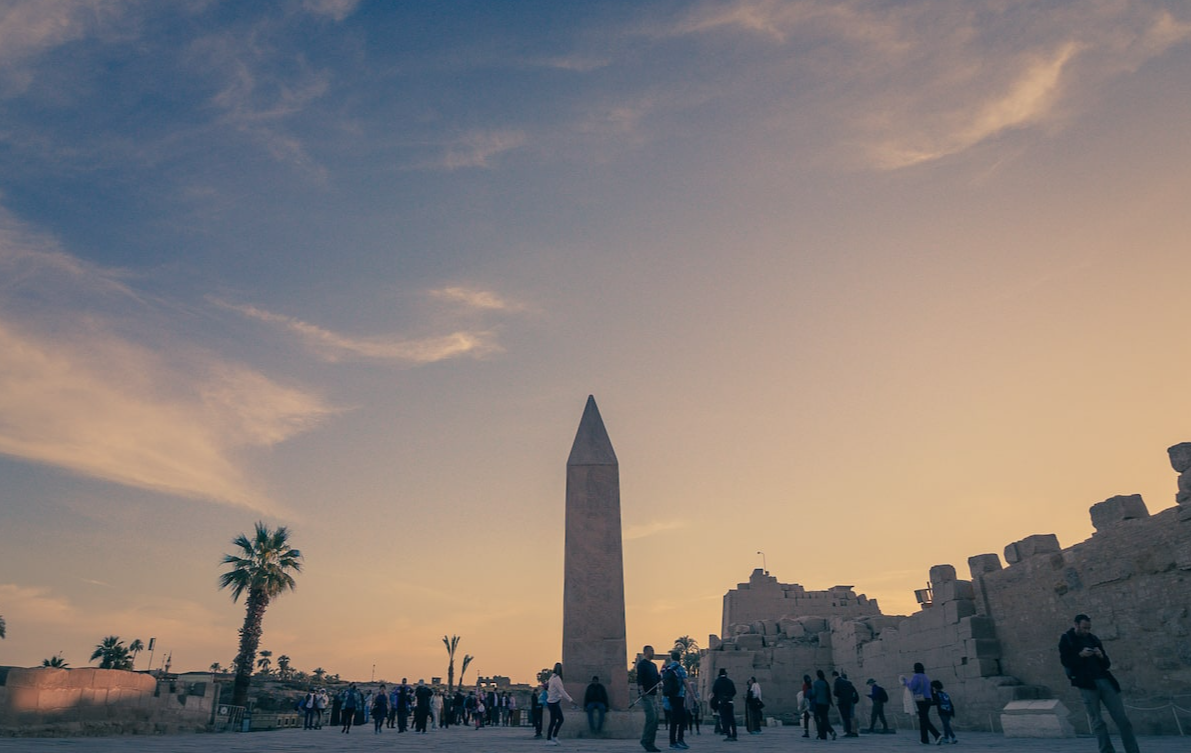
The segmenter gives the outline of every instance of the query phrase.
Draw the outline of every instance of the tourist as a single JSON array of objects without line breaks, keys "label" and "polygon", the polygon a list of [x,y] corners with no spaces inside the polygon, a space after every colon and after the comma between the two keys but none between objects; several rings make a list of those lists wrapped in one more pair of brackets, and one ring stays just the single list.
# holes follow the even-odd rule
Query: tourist
[{"label": "tourist", "polygon": [[507,704],[508,719],[507,724],[510,726],[519,726],[520,720],[518,716],[518,706],[515,694],[509,693]]},{"label": "tourist", "polygon": [[684,750],[689,748],[684,738],[685,699],[689,690],[686,673],[681,663],[682,651],[676,647],[670,653],[671,660],[661,671],[663,700],[664,708],[669,709],[668,726],[670,748]]},{"label": "tourist", "polygon": [[370,688],[364,699],[361,710],[363,717],[357,721],[357,724],[366,724],[369,718],[369,714],[373,704],[373,700],[374,692]]},{"label": "tourist", "polygon": [[398,707],[397,714],[398,732],[403,733],[408,730],[408,718],[412,703],[412,689],[408,684],[407,678],[403,677],[398,690]]},{"label": "tourist", "polygon": [[761,734],[761,721],[764,704],[762,697],[761,688],[755,677],[750,677],[747,682],[745,696],[746,728],[749,734]]},{"label": "tourist", "polygon": [[456,725],[467,725],[466,710],[466,697],[461,688],[457,688],[451,706],[451,712],[453,716],[453,723]]},{"label": "tourist", "polygon": [[539,683],[531,693],[531,720],[535,731],[534,738],[539,740],[542,736],[543,720],[543,715],[545,707],[546,687],[545,683]]},{"label": "tourist", "polygon": [[433,729],[441,725],[441,721],[443,713],[443,700],[442,691],[434,691],[429,700],[429,728]]},{"label": "tourist", "polygon": [[701,707],[701,698],[697,688],[692,685],[690,693],[686,695],[685,714],[684,718],[688,730],[693,728],[696,735],[700,735]]},{"label": "tourist", "polygon": [[638,700],[642,706],[645,718],[640,742],[646,753],[659,753],[660,749],[656,747],[656,735],[658,724],[656,698],[661,681],[657,668],[653,661],[655,652],[651,645],[644,645],[642,652],[642,657],[636,665],[636,679],[639,693]]},{"label": "tourist", "polygon": [[321,730],[322,726],[324,712],[325,712],[330,701],[328,694],[325,688],[319,688],[316,693],[315,701],[316,705],[315,730]]},{"label": "tourist", "polygon": [[816,678],[811,687],[811,701],[816,725],[817,739],[826,740],[829,733],[833,741],[838,736],[829,721],[829,714],[832,703],[831,687],[826,680],[823,670],[816,670]]},{"label": "tourist", "polygon": [[559,662],[554,665],[553,671],[548,681],[547,690],[547,705],[550,715],[550,720],[547,730],[547,743],[558,745],[557,735],[563,723],[564,719],[561,707],[561,702],[564,698],[574,706],[574,700],[567,692],[563,683],[563,665]]},{"label": "tourist", "polygon": [[304,711],[304,730],[311,730],[315,729],[315,721],[317,701],[317,691],[312,687],[309,692],[305,695],[300,703],[299,708]]},{"label": "tourist", "polygon": [[801,719],[804,732],[803,737],[809,737],[809,729],[813,706],[811,699],[811,694],[812,682],[810,676],[804,674],[802,686],[797,697],[798,701],[798,711],[801,715]]},{"label": "tourist", "polygon": [[371,714],[374,724],[374,734],[380,734],[388,717],[388,696],[384,685],[382,684],[378,692],[374,695],[371,708]]},{"label": "tourist", "polygon": [[585,691],[584,706],[587,713],[590,732],[601,732],[608,707],[608,696],[606,688],[600,682],[598,676],[593,676]]},{"label": "tourist", "polygon": [[335,693],[332,702],[332,708],[329,723],[332,727],[342,725],[342,711],[343,693]]},{"label": "tourist", "polygon": [[1062,635],[1059,644],[1060,661],[1072,685],[1079,689],[1092,731],[1097,736],[1100,753],[1113,753],[1114,748],[1101,712],[1101,703],[1107,709],[1118,729],[1126,753],[1138,753],[1138,745],[1120,694],[1120,684],[1109,670],[1111,663],[1099,638],[1091,633],[1091,620],[1087,614],[1079,614],[1074,617],[1074,626]]},{"label": "tourist", "polygon": [[395,685],[391,689],[389,693],[389,699],[387,725],[389,729],[394,729],[396,726],[397,711],[400,698],[400,694],[399,687]]},{"label": "tourist", "polygon": [[858,737],[857,733],[853,731],[853,713],[855,705],[859,700],[859,695],[853,684],[849,681],[846,675],[833,671],[834,682],[833,691],[846,737]]},{"label": "tourist", "polygon": [[929,711],[932,704],[932,696],[929,679],[925,673],[924,665],[916,662],[913,666],[914,674],[909,680],[902,678],[902,682],[912,695],[919,721],[920,737],[921,744],[929,744],[928,732],[937,742],[942,736],[930,720]]},{"label": "tourist", "polygon": [[359,694],[353,682],[348,688],[343,691],[341,709],[342,728],[341,733],[349,733],[355,719],[357,707],[361,701]]},{"label": "tourist", "polygon": [[931,685],[934,704],[937,708],[943,730],[943,734],[938,744],[958,742],[952,730],[951,720],[955,715],[954,705],[949,695],[943,689],[943,683],[938,680],[933,680]]},{"label": "tourist", "polygon": [[430,711],[430,699],[433,694],[429,687],[425,685],[424,680],[419,679],[414,695],[415,708],[414,709],[415,729],[416,733],[425,734],[427,730],[427,721]]},{"label": "tourist", "polygon": [[878,719],[882,722],[883,732],[888,732],[889,728],[884,713],[884,705],[888,702],[889,698],[887,691],[877,683],[875,679],[870,678],[865,682],[869,689],[868,697],[872,703],[872,712],[871,710],[869,733],[875,733],[875,725]]},{"label": "tourist", "polygon": [[734,701],[737,691],[733,681],[728,676],[726,668],[720,668],[719,675],[712,685],[712,706],[719,714],[719,722],[720,730],[726,735],[725,741],[737,741],[737,732],[734,709]]}]

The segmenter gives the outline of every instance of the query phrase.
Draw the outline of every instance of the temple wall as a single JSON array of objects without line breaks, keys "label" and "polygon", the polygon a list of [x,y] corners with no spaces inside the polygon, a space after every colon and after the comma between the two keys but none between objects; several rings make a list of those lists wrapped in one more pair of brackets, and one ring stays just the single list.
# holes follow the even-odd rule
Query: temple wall
[{"label": "temple wall", "polygon": [[[911,717],[903,712],[899,676],[911,674],[914,662],[922,662],[930,678],[941,680],[957,704],[956,728],[1000,731],[1000,712],[1009,701],[1058,697],[1071,713],[1069,721],[1077,732],[1089,732],[1078,691],[1071,687],[1058,661],[1057,640],[1071,625],[1074,614],[1087,613],[1113,664],[1133,723],[1141,734],[1178,734],[1191,727],[1191,442],[1169,448],[1173,468],[1179,473],[1177,506],[1150,516],[1140,495],[1112,497],[1089,509],[1095,532],[1089,539],[1064,549],[1053,534],[1031,535],[1004,548],[1005,565],[997,554],[979,554],[968,559],[971,580],[959,579],[952,564],[930,568],[931,602],[911,616],[882,616],[875,602],[851,594],[850,598],[810,597],[801,586],[786,586],[760,571],[724,597],[723,639],[711,635],[701,666],[704,694],[721,667],[727,668],[741,691],[750,674],[761,681],[769,715],[792,721],[802,676],[818,670],[845,672],[864,696],[866,678],[874,678],[891,693],[887,714],[909,726]],[[862,699],[858,713],[866,725],[871,705]]]},{"label": "temple wall", "polygon": [[211,715],[213,688],[208,675],[198,675],[202,680],[188,682],[187,675],[171,680],[159,680],[145,673],[89,668],[69,669],[0,667],[0,735],[38,735],[138,733],[156,733],[205,729]]}]

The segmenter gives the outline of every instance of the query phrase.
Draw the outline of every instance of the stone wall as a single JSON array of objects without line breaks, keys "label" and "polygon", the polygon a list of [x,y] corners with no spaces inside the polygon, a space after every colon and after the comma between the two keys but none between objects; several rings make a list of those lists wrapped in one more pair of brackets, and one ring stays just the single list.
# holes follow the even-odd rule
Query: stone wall
[{"label": "stone wall", "polygon": [[89,668],[69,669],[0,667],[0,736],[11,735],[31,736],[81,734],[158,733],[205,729],[210,718],[213,689],[209,675],[185,676],[160,680],[145,673]]},{"label": "stone wall", "polygon": [[[1079,696],[1066,679],[1057,657],[1057,641],[1077,613],[1089,614],[1121,684],[1134,726],[1143,734],[1177,734],[1191,722],[1191,442],[1168,450],[1179,479],[1176,506],[1151,516],[1139,494],[1113,497],[1090,507],[1095,533],[1087,540],[1063,550],[1054,534],[1034,534],[1005,547],[1005,566],[997,554],[979,554],[968,559],[971,580],[959,579],[952,564],[930,568],[931,601],[911,616],[882,616],[875,602],[852,594],[846,599],[807,599],[801,586],[784,586],[760,571],[724,597],[723,640],[711,635],[701,664],[704,694],[720,668],[726,668],[741,688],[748,676],[757,676],[766,698],[766,715],[792,720],[803,674],[834,669],[848,674],[863,695],[865,679],[874,678],[891,692],[888,708],[909,726],[911,715],[902,713],[899,677],[911,673],[914,662],[923,662],[930,677],[942,681],[957,704],[957,728],[1000,731],[1000,712],[1010,702],[1057,697],[1070,712],[1069,722],[1079,732],[1089,731]],[[870,705],[863,700],[859,712],[866,721]]]},{"label": "stone wall", "polygon": [[844,616],[856,617],[881,614],[876,600],[870,600],[863,594],[857,595],[850,586],[837,586],[825,591],[808,591],[801,585],[779,583],[776,578],[759,568],[753,571],[748,582],[738,584],[737,588],[725,594],[721,635],[730,636],[737,627],[768,619],[808,616],[821,617]]}]

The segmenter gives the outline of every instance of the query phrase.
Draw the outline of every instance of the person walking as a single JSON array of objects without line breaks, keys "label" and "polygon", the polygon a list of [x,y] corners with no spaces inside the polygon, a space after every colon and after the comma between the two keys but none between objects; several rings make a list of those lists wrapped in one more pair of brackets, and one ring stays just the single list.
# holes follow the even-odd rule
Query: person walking
[{"label": "person walking", "polygon": [[804,732],[803,737],[809,737],[810,720],[813,713],[813,704],[811,700],[811,696],[812,682],[810,676],[804,674],[802,686],[798,695],[798,713],[801,714],[801,719]]},{"label": "person walking", "polygon": [[903,685],[911,692],[916,708],[919,722],[920,740],[922,744],[930,744],[928,733],[933,736],[936,742],[941,739],[941,734],[934,726],[930,719],[929,712],[932,702],[932,694],[929,680],[922,663],[915,663],[913,667],[914,673],[910,679],[902,678]]},{"label": "person walking", "polygon": [[531,717],[535,731],[534,738],[539,740],[542,736],[543,720],[546,694],[547,692],[545,683],[540,683],[531,693]]},{"label": "person walking", "polygon": [[734,710],[734,701],[737,691],[733,681],[728,676],[726,668],[720,668],[719,674],[712,687],[712,699],[713,709],[718,711],[720,719],[720,729],[725,735],[725,741],[737,741],[737,729]]},{"label": "person walking", "polygon": [[955,714],[955,707],[949,695],[943,689],[943,683],[937,679],[931,682],[933,702],[937,709],[943,730],[942,736],[939,740],[938,744],[958,742],[952,730],[951,721]]},{"label": "person walking", "polygon": [[356,688],[353,682],[343,693],[343,699],[341,709],[342,728],[341,733],[349,733],[355,719],[357,707],[361,700],[359,693]]},{"label": "person walking", "polygon": [[563,683],[563,667],[560,661],[554,665],[553,671],[547,683],[547,707],[551,716],[547,730],[547,744],[560,745],[557,739],[557,735],[564,721],[561,705],[563,699],[574,705],[574,700],[567,692]]},{"label": "person walking", "polygon": [[811,701],[816,724],[817,738],[821,740],[826,740],[829,733],[833,741],[838,736],[829,721],[829,714],[832,703],[832,689],[826,680],[823,670],[816,670],[816,678],[811,687]]},{"label": "person walking", "polygon": [[638,687],[638,701],[641,703],[645,718],[640,743],[647,753],[660,753],[660,749],[656,747],[656,736],[658,724],[658,716],[656,699],[661,681],[659,673],[653,659],[655,654],[654,649],[651,645],[645,645],[642,650],[642,657],[636,665],[636,679]]},{"label": "person walking", "polygon": [[1114,747],[1101,711],[1102,704],[1116,724],[1126,753],[1139,753],[1138,744],[1120,694],[1120,684],[1109,670],[1111,662],[1099,638],[1091,632],[1091,618],[1085,614],[1077,614],[1073,620],[1073,627],[1061,636],[1059,643],[1060,661],[1071,684],[1079,689],[1093,734],[1098,738],[1099,753],[1114,753]]},{"label": "person walking", "polygon": [[858,737],[857,733],[853,731],[854,709],[856,704],[859,700],[859,695],[853,684],[849,681],[846,675],[833,671],[834,680],[833,691],[844,731],[846,737]]},{"label": "person walking", "polygon": [[868,697],[872,703],[872,709],[870,719],[870,726],[867,731],[870,733],[875,733],[875,726],[878,719],[882,722],[882,731],[887,733],[889,729],[884,712],[884,705],[888,702],[889,698],[887,691],[878,684],[875,679],[870,678],[865,682],[869,689]]},{"label": "person walking", "polygon": [[681,665],[682,651],[676,647],[670,653],[671,660],[663,669],[661,673],[662,690],[664,706],[669,710],[668,721],[668,730],[671,749],[685,750],[689,748],[685,741],[685,699],[690,689],[685,670]]},{"label": "person walking", "polygon": [[379,691],[373,697],[373,702],[371,710],[371,717],[374,723],[374,734],[380,734],[388,717],[388,696],[382,684]]},{"label": "person walking", "polygon": [[745,699],[745,712],[746,728],[749,734],[761,734],[761,718],[764,705],[761,688],[755,677],[751,677],[747,680]]}]

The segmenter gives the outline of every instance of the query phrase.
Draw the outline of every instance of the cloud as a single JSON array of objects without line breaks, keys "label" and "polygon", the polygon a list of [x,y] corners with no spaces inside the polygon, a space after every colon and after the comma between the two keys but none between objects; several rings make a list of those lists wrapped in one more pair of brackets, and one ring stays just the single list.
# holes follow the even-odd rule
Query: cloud
[{"label": "cloud", "polygon": [[26,66],[31,60],[49,51],[114,26],[132,3],[118,0],[10,0],[0,6],[0,75],[13,90],[22,91],[31,83],[33,76],[31,69]]},{"label": "cloud", "polygon": [[349,358],[358,358],[387,361],[400,361],[419,364],[431,363],[467,355],[479,357],[499,350],[499,346],[492,342],[492,333],[483,331],[458,331],[446,335],[415,339],[384,337],[360,338],[345,336],[292,317],[267,311],[254,306],[235,304],[213,299],[216,304],[255,320],[280,325],[288,331],[299,336],[306,345],[326,360],[334,362]]},{"label": "cloud", "polygon": [[469,308],[482,310],[511,312],[525,310],[525,305],[506,301],[493,292],[456,286],[451,286],[429,291],[430,296],[450,302],[460,303]]},{"label": "cloud", "polygon": [[300,388],[281,385],[251,368],[230,362],[170,337],[169,311],[138,296],[120,274],[77,260],[59,249],[52,239],[28,230],[0,210],[0,398],[0,453],[115,483],[192,498],[212,500],[268,513],[278,510],[243,467],[244,449],[270,447],[310,429],[335,412],[320,397]]},{"label": "cloud", "polygon": [[304,0],[303,8],[312,14],[328,16],[338,22],[343,21],[355,11],[359,4],[360,0]]},{"label": "cloud", "polygon": [[23,626],[30,625],[39,627],[48,626],[69,626],[77,623],[79,616],[76,609],[66,599],[50,595],[49,589],[28,587],[7,583],[0,583],[0,602],[3,606],[5,618],[9,626],[9,638],[16,638],[16,631]]},{"label": "cloud", "polygon": [[444,146],[444,153],[438,166],[449,171],[467,168],[492,168],[492,158],[523,146],[527,140],[526,134],[519,130],[499,130],[497,131],[473,131]]},{"label": "cloud", "polygon": [[623,532],[623,540],[628,541],[650,537],[662,533],[670,532],[684,528],[689,525],[682,521],[666,520],[642,524],[626,526]]}]

